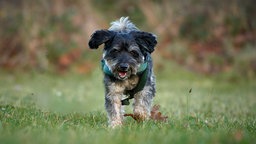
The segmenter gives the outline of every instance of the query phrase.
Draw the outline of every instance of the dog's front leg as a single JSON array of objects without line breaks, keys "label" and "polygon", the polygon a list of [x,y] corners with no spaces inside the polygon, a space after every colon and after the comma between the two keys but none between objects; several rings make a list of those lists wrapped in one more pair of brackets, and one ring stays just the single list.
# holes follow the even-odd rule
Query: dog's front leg
[{"label": "dog's front leg", "polygon": [[145,89],[141,91],[136,94],[135,93],[134,100],[134,110],[133,110],[135,118],[139,121],[143,121],[148,119],[150,117],[150,113],[151,109],[152,101],[154,94],[154,92],[153,92],[151,87],[147,86],[144,88]]},{"label": "dog's front leg", "polygon": [[110,127],[114,127],[122,125],[123,117],[121,107],[121,102],[122,94],[112,93],[114,92],[110,92],[106,94],[105,99],[105,104],[106,110],[108,114],[109,125]]}]

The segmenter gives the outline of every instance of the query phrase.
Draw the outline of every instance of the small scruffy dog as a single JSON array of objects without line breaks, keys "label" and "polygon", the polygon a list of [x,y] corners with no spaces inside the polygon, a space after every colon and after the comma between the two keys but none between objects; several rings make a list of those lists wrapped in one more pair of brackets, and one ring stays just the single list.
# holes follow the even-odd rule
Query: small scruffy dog
[{"label": "small scruffy dog", "polygon": [[122,125],[123,119],[124,118],[123,114],[122,105],[129,105],[129,99],[134,98],[133,110],[135,118],[142,121],[148,119],[150,115],[152,100],[155,95],[155,77],[153,71],[152,59],[150,54],[153,52],[157,42],[155,35],[147,32],[140,31],[134,24],[129,21],[128,17],[121,17],[120,20],[115,21],[111,23],[111,27],[107,30],[106,29],[100,30],[95,31],[92,35],[89,41],[89,47],[92,49],[97,49],[100,45],[104,43],[103,58],[101,62],[104,75],[105,93],[105,107],[108,114],[109,124],[110,127],[114,127]]}]

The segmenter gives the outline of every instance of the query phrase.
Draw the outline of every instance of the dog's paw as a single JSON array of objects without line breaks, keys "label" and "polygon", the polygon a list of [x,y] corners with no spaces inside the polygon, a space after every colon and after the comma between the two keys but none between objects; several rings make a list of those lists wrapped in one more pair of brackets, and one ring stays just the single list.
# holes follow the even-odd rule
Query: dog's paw
[{"label": "dog's paw", "polygon": [[[149,118],[152,120],[160,122],[167,122],[168,120],[168,116],[161,115],[163,114],[158,110],[160,109],[160,105],[154,105],[152,108],[151,113]],[[140,113],[136,113],[138,114],[124,114],[124,117],[130,116],[131,117],[138,122],[140,122],[148,119],[148,115],[145,115],[144,113],[144,115]]]},{"label": "dog's paw", "polygon": [[115,128],[120,127],[123,125],[122,122],[118,121],[113,121],[109,123],[109,127],[111,128]]}]

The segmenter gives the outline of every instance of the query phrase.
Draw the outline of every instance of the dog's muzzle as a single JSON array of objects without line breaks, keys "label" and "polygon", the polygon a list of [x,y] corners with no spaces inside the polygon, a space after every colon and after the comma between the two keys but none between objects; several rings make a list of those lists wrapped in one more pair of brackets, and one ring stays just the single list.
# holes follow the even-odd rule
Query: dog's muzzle
[{"label": "dog's muzzle", "polygon": [[129,70],[129,65],[126,63],[122,63],[118,65],[118,76],[122,79],[126,77]]}]

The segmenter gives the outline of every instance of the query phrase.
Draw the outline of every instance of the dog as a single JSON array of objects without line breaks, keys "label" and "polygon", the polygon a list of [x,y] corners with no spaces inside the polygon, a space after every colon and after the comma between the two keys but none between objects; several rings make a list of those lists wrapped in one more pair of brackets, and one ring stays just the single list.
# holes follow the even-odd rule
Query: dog
[{"label": "dog", "polygon": [[143,121],[149,119],[152,103],[153,98],[155,95],[155,78],[153,70],[153,65],[152,61],[151,54],[154,51],[157,44],[157,38],[154,34],[147,32],[141,31],[130,21],[128,17],[122,17],[118,20],[112,22],[110,28],[108,29],[97,30],[92,34],[88,44],[91,49],[96,49],[102,44],[104,44],[103,57],[101,62],[102,68],[104,74],[105,96],[105,106],[108,116],[108,123],[110,127],[122,126],[124,117],[122,105],[129,105],[129,100],[134,98],[133,109],[133,115],[139,120]]}]

